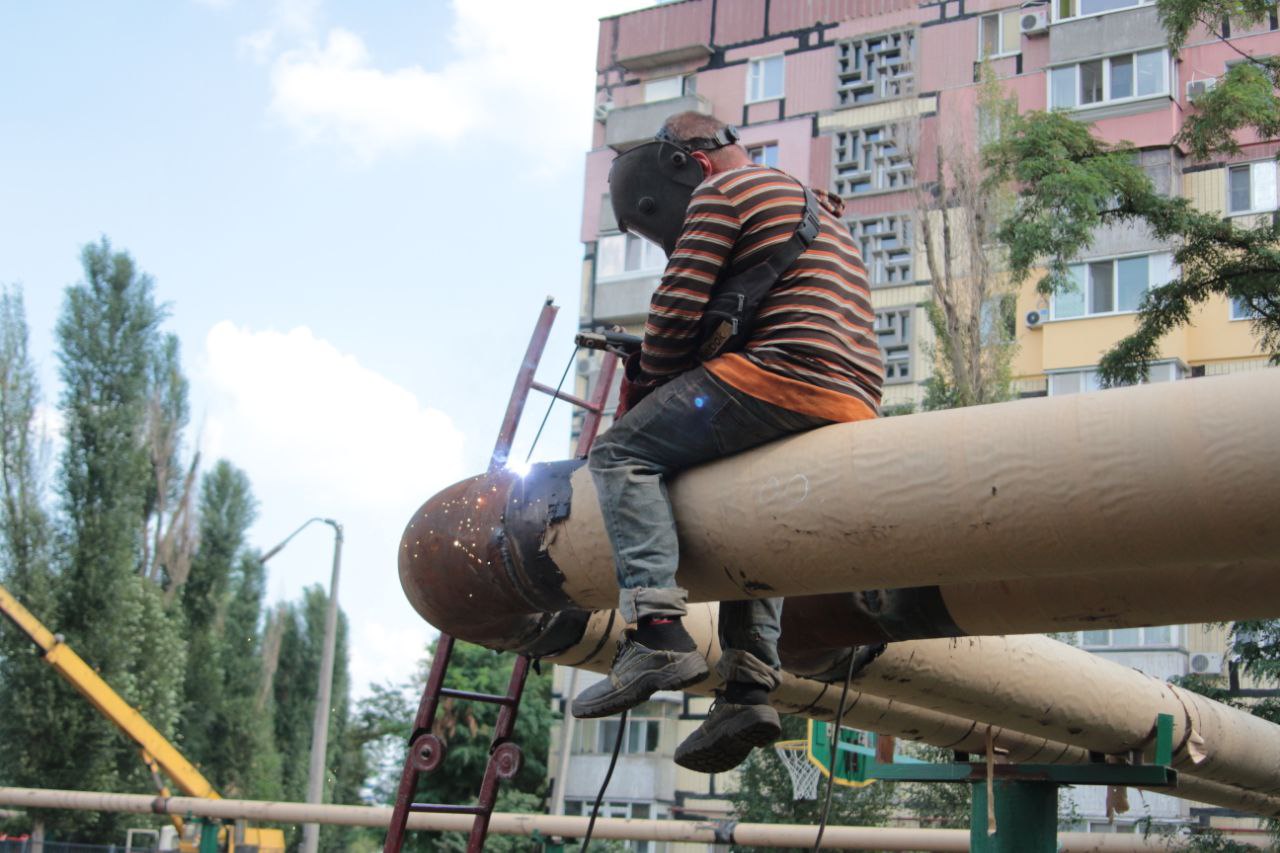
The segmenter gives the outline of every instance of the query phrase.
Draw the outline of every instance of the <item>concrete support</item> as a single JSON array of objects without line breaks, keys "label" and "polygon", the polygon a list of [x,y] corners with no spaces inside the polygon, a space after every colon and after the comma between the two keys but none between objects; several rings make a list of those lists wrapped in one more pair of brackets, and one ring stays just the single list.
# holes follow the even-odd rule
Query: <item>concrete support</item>
[{"label": "concrete support", "polygon": [[[175,797],[0,787],[0,804],[27,809],[65,809],[142,814],[178,814],[227,820],[239,819],[296,824],[306,822],[335,825],[387,827],[392,808]],[[600,818],[595,825],[594,838],[708,844],[726,841],[751,848],[810,847],[817,832],[815,826],[756,824],[719,825],[703,822],[672,820],[631,820]],[[828,826],[823,837],[823,849],[902,851],[929,850],[941,853],[969,851],[969,833],[963,830],[937,830]],[[1062,853],[1143,853],[1183,849],[1177,843],[1158,838],[1065,833],[1058,837]],[[490,833],[527,836],[535,834],[577,838],[583,836],[589,818],[545,815],[494,813]],[[409,816],[410,829],[463,832],[469,831],[472,818],[466,815],[416,814]]]}]

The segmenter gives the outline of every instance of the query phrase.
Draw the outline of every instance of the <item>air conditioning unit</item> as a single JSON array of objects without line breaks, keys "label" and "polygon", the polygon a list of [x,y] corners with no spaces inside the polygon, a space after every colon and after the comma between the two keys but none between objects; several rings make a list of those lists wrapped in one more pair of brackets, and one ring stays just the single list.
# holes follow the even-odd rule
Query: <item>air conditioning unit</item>
[{"label": "air conditioning unit", "polygon": [[1048,309],[1039,309],[1027,312],[1025,319],[1026,326],[1031,329],[1040,328],[1048,319]]},{"label": "air conditioning unit", "polygon": [[609,114],[614,108],[613,102],[604,102],[606,103],[597,104],[594,109],[594,119],[599,122],[605,122]]},{"label": "air conditioning unit", "polygon": [[1214,88],[1217,82],[1217,78],[1207,78],[1205,79],[1189,81],[1186,85],[1186,93],[1188,101],[1194,101],[1197,97]]},{"label": "air conditioning unit", "polygon": [[1224,656],[1220,653],[1193,653],[1189,659],[1189,666],[1190,672],[1196,674],[1217,675],[1222,673]]},{"label": "air conditioning unit", "polygon": [[1038,9],[1021,12],[1019,20],[1019,27],[1022,34],[1028,36],[1035,36],[1047,33],[1049,26],[1049,18],[1047,9]]}]

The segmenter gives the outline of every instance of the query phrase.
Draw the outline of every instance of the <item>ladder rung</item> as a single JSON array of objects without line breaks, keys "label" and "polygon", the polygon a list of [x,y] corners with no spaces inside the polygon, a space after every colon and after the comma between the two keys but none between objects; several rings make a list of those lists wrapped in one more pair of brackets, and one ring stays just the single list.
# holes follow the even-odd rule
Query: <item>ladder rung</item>
[{"label": "ladder rung", "polygon": [[556,398],[596,413],[600,413],[601,408],[582,398],[564,391],[561,391],[534,380],[532,387],[537,390]]},{"label": "ladder rung", "polygon": [[505,705],[514,705],[516,700],[508,696],[467,691],[448,688],[440,688],[440,695],[473,701],[477,701]]},{"label": "ladder rung", "polygon": [[484,809],[478,806],[469,806],[442,804],[419,803],[415,802],[409,805],[409,811],[420,813],[434,813],[478,815],[487,813]]}]

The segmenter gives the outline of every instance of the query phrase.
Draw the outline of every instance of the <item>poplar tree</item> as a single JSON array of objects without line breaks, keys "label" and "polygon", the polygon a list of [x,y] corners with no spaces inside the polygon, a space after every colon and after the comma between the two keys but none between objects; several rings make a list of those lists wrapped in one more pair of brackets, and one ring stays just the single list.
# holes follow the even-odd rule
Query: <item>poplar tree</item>
[{"label": "poplar tree", "polygon": [[[161,588],[147,579],[143,545],[153,474],[147,441],[148,407],[154,366],[164,344],[158,329],[164,314],[154,300],[152,279],[141,273],[128,253],[114,252],[105,238],[82,251],[83,281],[69,287],[56,332],[63,390],[61,404],[65,428],[59,483],[62,508],[58,630],[119,694],[164,734],[171,737],[181,704],[181,687],[186,652],[177,615],[164,607]],[[65,707],[66,765],[45,778],[50,786],[113,791],[145,790],[152,785],[134,745],[85,701]],[[108,837],[120,823],[116,815],[97,815],[89,834]]]},{"label": "poplar tree", "polygon": [[[56,620],[56,579],[51,566],[51,523],[41,499],[48,442],[37,420],[40,392],[28,346],[28,332],[21,290],[0,289],[0,514],[0,582],[40,620]],[[5,760],[0,763],[0,784],[33,788],[47,784],[45,769],[60,762],[63,753],[57,723],[50,710],[79,700],[38,655],[27,637],[0,621],[0,741],[5,745]],[[35,815],[35,835],[42,837],[44,821],[54,813]]]}]

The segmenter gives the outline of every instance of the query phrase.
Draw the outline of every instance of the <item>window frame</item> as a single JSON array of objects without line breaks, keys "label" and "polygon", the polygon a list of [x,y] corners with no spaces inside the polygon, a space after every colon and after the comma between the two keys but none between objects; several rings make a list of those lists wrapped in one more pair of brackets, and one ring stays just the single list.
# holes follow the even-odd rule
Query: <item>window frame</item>
[{"label": "window frame", "polygon": [[[1172,97],[1174,88],[1174,73],[1171,57],[1167,47],[1152,46],[1148,48],[1086,59],[1050,66],[1046,70],[1046,102],[1051,110],[1080,111]],[[1157,52],[1161,53],[1162,91],[1148,94],[1138,94],[1138,56]],[[1109,97],[1112,82],[1111,75],[1112,61],[1124,57],[1132,58],[1134,94],[1117,98]],[[1094,62],[1102,62],[1102,75],[1101,86],[1103,97],[1096,101],[1081,103],[1081,86],[1080,67]],[[1070,106],[1054,104],[1054,73],[1065,69],[1073,69],[1072,90],[1074,103]]]},{"label": "window frame", "polygon": [[1128,11],[1145,6],[1154,5],[1156,0],[1139,0],[1131,5],[1084,14],[1079,13],[1065,17],[1060,15],[1060,8],[1064,2],[1078,10],[1081,0],[1056,0],[1051,4],[1050,17],[1051,23],[1065,22],[1093,18]]},{"label": "window frame", "polygon": [[1092,300],[1092,281],[1087,278],[1083,283],[1084,310],[1081,314],[1064,317],[1058,316],[1058,293],[1052,293],[1049,302],[1049,323],[1074,321],[1137,314],[1140,308],[1120,309],[1120,285],[1119,262],[1139,258],[1147,258],[1147,284],[1142,293],[1147,293],[1155,287],[1163,286],[1168,281],[1157,284],[1152,283],[1156,277],[1153,259],[1163,256],[1168,256],[1167,269],[1171,275],[1175,269],[1171,252],[1141,252],[1107,257],[1082,259],[1069,265],[1069,268],[1084,267],[1087,277],[1090,273],[1090,267],[1095,264],[1111,263],[1111,300],[1113,307],[1111,311],[1095,312],[1089,310]]},{"label": "window frame", "polygon": [[1228,322],[1246,322],[1255,320],[1260,317],[1260,313],[1249,306],[1237,297],[1228,298]]},{"label": "window frame", "polygon": [[[1226,168],[1225,193],[1226,197],[1225,208],[1229,217],[1244,216],[1273,212],[1280,208],[1280,166],[1275,159],[1264,158],[1259,160],[1229,164]],[[1231,173],[1243,168],[1249,168],[1250,209],[1245,210],[1232,210]],[[1272,174],[1271,180],[1273,196],[1270,207],[1257,207],[1255,172],[1258,166],[1270,166]]]},{"label": "window frame", "polygon": [[[1128,628],[1106,628],[1075,631],[1078,648],[1092,650],[1144,650],[1151,649],[1168,650],[1182,648],[1183,642],[1181,626],[1176,625],[1139,626]],[[1139,630],[1139,640],[1133,643],[1115,643],[1113,632],[1119,630]],[[1085,634],[1095,632],[1106,631],[1108,635],[1108,642],[1103,644],[1085,642]],[[1167,630],[1169,635],[1168,640],[1164,642],[1148,642],[1146,634],[1152,630]]]},{"label": "window frame", "polygon": [[[772,168],[778,168],[780,152],[778,141],[771,141],[749,145],[746,149],[747,153],[754,163]],[[765,155],[771,149],[773,153],[773,163],[769,163],[762,160],[757,160],[754,154],[758,151]]]},{"label": "window frame", "polygon": [[[1021,39],[1021,31],[1016,34],[1017,44],[1012,48],[1004,44],[1006,33],[1005,17],[1009,15],[1020,16],[1023,12],[1022,8],[1015,8],[989,12],[985,12],[978,15],[978,30],[977,34],[978,42],[977,56],[979,61],[1006,58],[1022,54]],[[991,54],[984,53],[983,40],[985,21],[990,18],[995,18],[998,37],[998,49]]]},{"label": "window frame", "polygon": [[[594,269],[596,282],[601,283],[622,281],[661,274],[667,263],[667,259],[661,248],[633,233],[619,231],[598,235],[597,240]],[[602,245],[605,240],[623,238],[622,250],[623,268],[622,272],[606,273],[601,271]],[[630,241],[639,241],[641,257],[653,261],[652,255],[661,255],[661,264],[654,262],[654,266],[641,266],[632,270],[626,269],[627,248]]]},{"label": "window frame", "polygon": [[[686,90],[688,85],[688,75],[680,74],[648,79],[643,81],[643,104],[658,103],[678,99],[687,94]],[[666,83],[669,81],[677,81],[678,85],[679,91],[676,95],[658,99],[650,99],[649,94],[649,89],[650,85],[660,83]]]},{"label": "window frame", "polygon": [[[746,78],[746,93],[745,104],[748,105],[785,99],[786,69],[784,52],[764,56],[751,58],[748,62]],[[761,95],[757,97],[753,91],[753,84],[756,79],[756,69],[773,60],[778,60],[781,71],[781,77],[779,86],[780,92],[776,95]],[[763,88],[764,73],[760,77],[760,88]]]},{"label": "window frame", "polygon": [[[1096,378],[1098,372],[1097,365],[1065,369],[1057,369],[1046,371],[1046,396],[1053,397],[1084,393],[1095,393],[1104,389],[1097,387],[1089,387],[1090,378]],[[1155,383],[1181,381],[1187,378],[1188,374],[1179,359],[1173,358],[1150,362],[1149,371],[1153,374],[1159,369],[1167,369],[1168,377],[1154,380]],[[1078,375],[1080,379],[1078,390],[1054,393],[1054,378],[1071,376]],[[1136,384],[1152,384],[1153,380],[1149,378]]]}]

